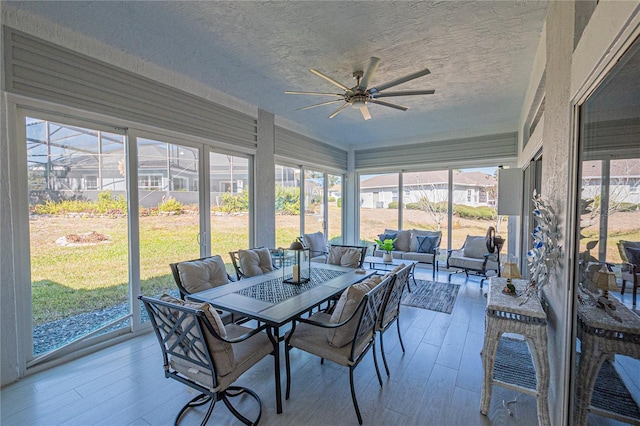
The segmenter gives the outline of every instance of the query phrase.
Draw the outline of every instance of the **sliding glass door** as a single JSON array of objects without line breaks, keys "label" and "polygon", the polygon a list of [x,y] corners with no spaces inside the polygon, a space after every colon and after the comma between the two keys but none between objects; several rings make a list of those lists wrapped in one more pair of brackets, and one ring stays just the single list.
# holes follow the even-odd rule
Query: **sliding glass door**
[{"label": "sliding glass door", "polygon": [[129,301],[127,190],[124,167],[126,139],[124,133],[114,128],[49,120],[30,116],[25,118],[29,211],[29,227],[33,332],[32,356],[36,358],[103,333],[130,326]]},{"label": "sliding glass door", "polygon": [[201,258],[200,239],[200,168],[199,164],[200,148],[187,146],[174,141],[137,138],[140,270],[140,292],[145,295],[158,295],[165,292],[178,295],[177,288],[169,266],[170,263]]}]

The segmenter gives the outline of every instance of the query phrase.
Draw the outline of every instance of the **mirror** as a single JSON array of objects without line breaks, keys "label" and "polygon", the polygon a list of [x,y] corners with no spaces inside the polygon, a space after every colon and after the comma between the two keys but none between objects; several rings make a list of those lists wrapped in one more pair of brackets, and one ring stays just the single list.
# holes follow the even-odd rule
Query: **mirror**
[{"label": "mirror", "polygon": [[575,286],[575,305],[577,336],[575,348],[577,364],[574,386],[573,425],[591,424],[606,425],[622,422],[640,424],[640,295],[634,296],[640,283],[640,173],[640,40],[636,40],[580,109],[580,139],[579,152],[581,204],[578,213],[580,221],[579,251],[576,255],[579,284]]}]

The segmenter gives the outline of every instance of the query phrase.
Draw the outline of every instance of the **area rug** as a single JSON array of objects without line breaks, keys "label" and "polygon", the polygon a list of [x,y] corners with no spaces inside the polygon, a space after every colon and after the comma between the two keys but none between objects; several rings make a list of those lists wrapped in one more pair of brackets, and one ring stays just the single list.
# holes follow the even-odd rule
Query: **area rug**
[{"label": "area rug", "polygon": [[[532,359],[526,341],[522,340],[503,337],[499,343],[495,361],[494,374],[494,379],[532,389],[536,389],[536,377]],[[597,377],[591,402],[592,407],[634,419],[640,420],[640,408],[633,398],[611,362],[605,361]]]},{"label": "area rug", "polygon": [[411,292],[406,291],[400,304],[450,314],[454,306],[460,286],[448,283],[436,282],[416,279],[417,285],[411,284]]}]

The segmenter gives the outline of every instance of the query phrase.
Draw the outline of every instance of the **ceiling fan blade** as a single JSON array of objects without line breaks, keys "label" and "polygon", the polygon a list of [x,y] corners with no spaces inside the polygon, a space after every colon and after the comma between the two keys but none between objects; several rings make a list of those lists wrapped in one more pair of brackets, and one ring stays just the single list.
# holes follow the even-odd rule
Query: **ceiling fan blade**
[{"label": "ceiling fan blade", "polygon": [[303,107],[297,109],[298,111],[305,110],[321,106],[331,104],[340,102],[344,102],[344,100],[340,99],[338,100],[333,100],[324,102],[317,104],[307,106]]},{"label": "ceiling fan blade", "polygon": [[429,69],[425,69],[417,72],[397,79],[390,82],[370,89],[371,93],[380,92],[385,89],[404,83],[417,78],[425,75],[430,74]]},{"label": "ceiling fan blade", "polygon": [[317,92],[313,92],[293,91],[285,91],[285,94],[309,95],[324,96],[332,96],[337,97],[344,98],[344,94],[327,93]]},{"label": "ceiling fan blade", "polygon": [[314,69],[310,69],[311,72],[316,75],[322,78],[340,88],[348,92],[352,91],[351,90],[351,89],[332,78]]},{"label": "ceiling fan blade", "polygon": [[372,118],[366,104],[363,104],[360,108],[360,110],[365,121],[370,119]]},{"label": "ceiling fan blade", "polygon": [[390,92],[378,93],[372,94],[373,98],[393,97],[398,96],[402,96],[423,95],[427,95],[434,94],[436,90],[413,90],[411,91],[400,91]]},{"label": "ceiling fan blade", "polygon": [[343,110],[347,107],[351,105],[351,103],[346,103],[340,107],[333,113],[329,116],[330,119],[335,117],[337,115]]},{"label": "ceiling fan blade", "polygon": [[370,60],[369,65],[360,82],[358,89],[363,92],[365,91],[367,87],[380,62],[380,59],[376,57],[371,57]]},{"label": "ceiling fan blade", "polygon": [[395,104],[393,104],[388,102],[382,101],[376,99],[372,99],[368,102],[374,103],[385,106],[405,111],[409,108]]}]

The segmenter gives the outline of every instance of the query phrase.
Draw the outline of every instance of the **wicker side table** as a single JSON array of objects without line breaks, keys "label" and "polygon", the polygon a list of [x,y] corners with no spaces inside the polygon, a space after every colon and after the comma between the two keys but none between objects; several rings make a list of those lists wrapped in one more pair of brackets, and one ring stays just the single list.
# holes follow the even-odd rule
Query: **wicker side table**
[{"label": "wicker side table", "polygon": [[[576,407],[574,425],[586,425],[595,383],[603,362],[614,354],[621,354],[640,359],[640,318],[626,307],[615,299],[610,299],[616,308],[614,312],[620,321],[616,320],[602,309],[596,307],[589,297],[584,297],[587,302],[578,305],[578,337],[581,342],[581,353],[579,361],[576,385]],[[621,417],[609,412],[600,411],[596,413],[630,423],[630,419]]]},{"label": "wicker side table", "polygon": [[[538,299],[533,297],[521,306],[522,298],[503,294],[502,290],[506,285],[506,278],[491,277],[490,281],[485,320],[485,335],[482,356],[484,375],[480,410],[483,415],[487,415],[490,405],[493,384],[536,396],[538,421],[540,425],[550,425],[550,419],[548,407],[549,371],[549,364],[547,356],[547,319],[546,314]],[[516,384],[507,383],[494,379],[495,358],[499,341],[503,333],[514,333],[524,336],[531,352],[536,372],[537,389],[532,389],[525,388]],[[512,280],[517,290],[522,291],[528,283],[524,280]]]}]

